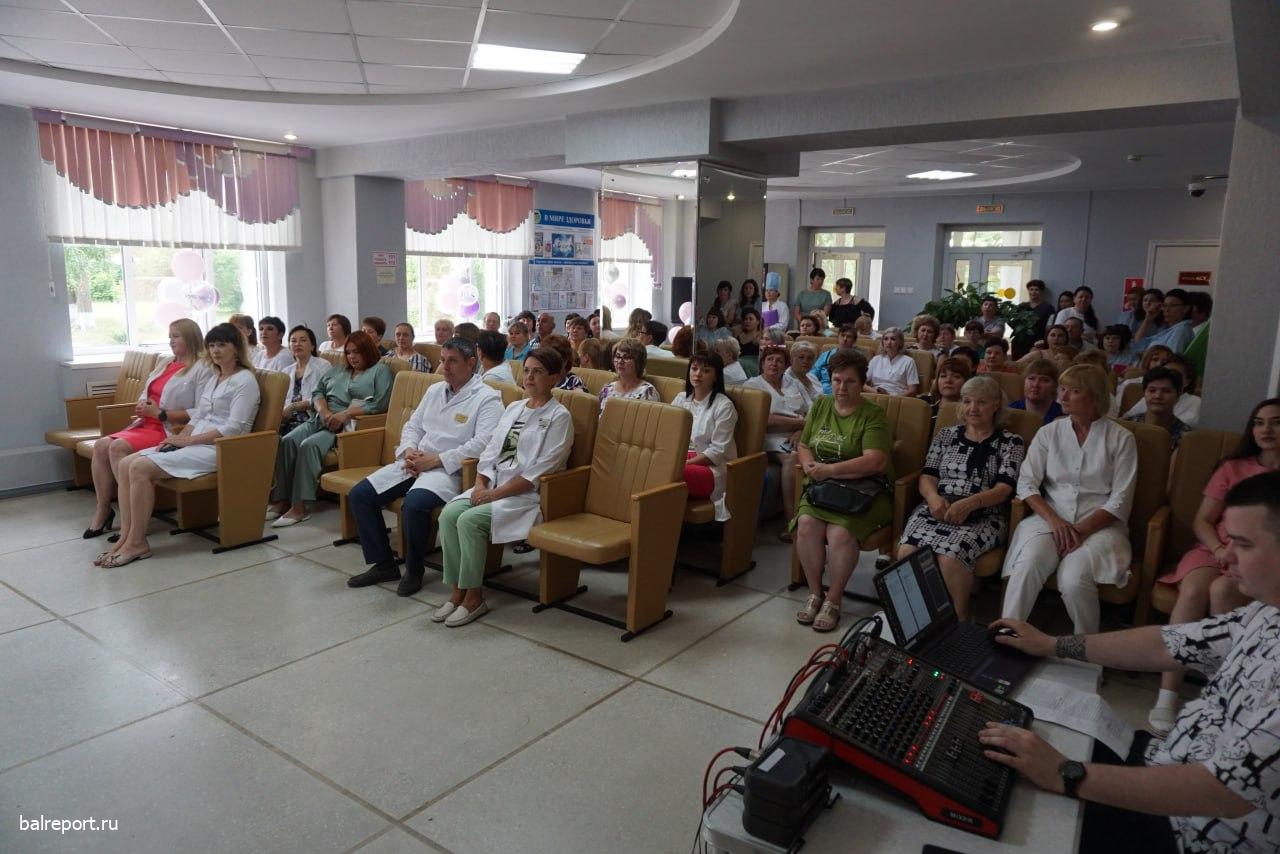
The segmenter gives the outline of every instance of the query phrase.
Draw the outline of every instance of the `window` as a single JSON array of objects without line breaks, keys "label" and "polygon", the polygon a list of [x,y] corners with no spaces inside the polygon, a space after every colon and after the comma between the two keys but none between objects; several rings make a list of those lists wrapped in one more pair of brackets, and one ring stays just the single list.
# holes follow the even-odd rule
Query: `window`
[{"label": "window", "polygon": [[515,259],[430,255],[411,255],[406,258],[408,319],[420,339],[433,340],[427,327],[438,319],[446,318],[458,322],[469,321],[480,325],[484,314],[493,310],[505,318],[510,303],[508,293],[520,294],[523,260]]},{"label": "window", "polygon": [[983,284],[996,289],[1001,294],[1011,293],[1014,300],[1021,301],[1027,298],[1025,287],[1026,282],[1037,277],[1043,236],[1043,229],[1029,226],[1016,226],[1006,230],[983,230],[972,227],[959,226],[947,229],[942,288],[946,291],[964,284]]},{"label": "window", "polygon": [[1001,247],[1006,248],[1041,247],[1042,231],[1038,229],[1001,231],[997,230],[969,230],[951,229],[949,233],[948,247]]},{"label": "window", "polygon": [[600,242],[600,260],[598,266],[598,289],[602,299],[613,314],[624,317],[637,308],[652,312],[655,289],[653,262],[649,249],[635,232],[628,231],[620,236]]},{"label": "window", "polygon": [[[128,348],[167,346],[168,324],[179,317],[190,317],[206,330],[237,312],[257,317],[271,313],[269,252],[227,249],[181,250],[165,247],[69,244],[63,247],[73,350],[78,355],[113,353]],[[198,253],[203,267],[202,278],[186,283],[174,275],[174,256],[180,251]]]},{"label": "window", "polygon": [[817,231],[814,236],[814,248],[834,248],[838,247],[857,248],[883,248],[885,244],[885,234],[883,230],[865,231],[842,230],[838,231]]}]

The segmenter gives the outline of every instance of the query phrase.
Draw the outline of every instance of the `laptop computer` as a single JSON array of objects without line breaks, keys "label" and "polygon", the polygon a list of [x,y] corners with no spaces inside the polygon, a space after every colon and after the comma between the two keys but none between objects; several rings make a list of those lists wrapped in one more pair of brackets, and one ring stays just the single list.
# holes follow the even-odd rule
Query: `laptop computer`
[{"label": "laptop computer", "polygon": [[998,644],[987,635],[987,628],[970,622],[960,622],[940,568],[933,553],[927,550],[922,550],[894,563],[875,576],[874,583],[895,641],[898,646],[993,694],[1007,696],[1021,681],[1037,660],[1033,657]]}]

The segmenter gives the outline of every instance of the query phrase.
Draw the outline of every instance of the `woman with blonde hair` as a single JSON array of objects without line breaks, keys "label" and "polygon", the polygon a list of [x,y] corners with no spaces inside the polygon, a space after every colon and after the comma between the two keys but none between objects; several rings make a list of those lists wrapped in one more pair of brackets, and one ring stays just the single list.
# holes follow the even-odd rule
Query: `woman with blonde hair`
[{"label": "woman with blonde hair", "polygon": [[628,320],[628,327],[623,337],[639,339],[645,330],[647,323],[653,319],[652,314],[648,311],[641,308],[635,308],[630,314]]},{"label": "woman with blonde hair", "polygon": [[597,337],[585,339],[577,348],[578,366],[585,368],[604,370],[609,370],[610,366],[607,357],[607,344],[601,339]]},{"label": "woman with blonde hair", "polygon": [[[173,357],[157,367],[147,379],[134,410],[134,420],[124,429],[98,439],[94,444],[91,468],[97,505],[91,525],[82,533],[85,539],[97,538],[108,530],[115,516],[110,503],[116,490],[119,465],[127,455],[158,445],[167,438],[169,429],[186,425],[189,410],[194,408],[200,387],[210,374],[209,367],[201,358],[204,351],[204,338],[198,325],[190,319],[182,318],[169,324],[169,343]],[[121,528],[125,527],[126,507],[121,503]]]}]

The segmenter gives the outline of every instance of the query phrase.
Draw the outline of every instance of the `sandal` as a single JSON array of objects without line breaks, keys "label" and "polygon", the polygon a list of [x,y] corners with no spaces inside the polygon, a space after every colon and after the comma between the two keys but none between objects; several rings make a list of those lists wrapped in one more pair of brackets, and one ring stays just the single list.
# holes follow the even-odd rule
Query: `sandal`
[{"label": "sandal", "polygon": [[797,622],[803,625],[812,625],[823,600],[820,596],[811,594],[806,600],[804,608],[796,613],[796,618]]},{"label": "sandal", "polygon": [[152,552],[148,551],[143,553],[127,556],[123,556],[119,553],[114,554],[100,565],[104,568],[119,568],[134,562],[147,559],[152,557]]},{"label": "sandal", "polygon": [[106,550],[98,554],[93,561],[93,565],[98,566],[104,566],[106,561],[110,559],[114,555],[114,551],[110,550]]},{"label": "sandal", "polygon": [[824,601],[818,614],[812,625],[814,630],[818,632],[829,632],[835,629],[839,624],[841,617],[841,613],[837,606],[828,601]]}]

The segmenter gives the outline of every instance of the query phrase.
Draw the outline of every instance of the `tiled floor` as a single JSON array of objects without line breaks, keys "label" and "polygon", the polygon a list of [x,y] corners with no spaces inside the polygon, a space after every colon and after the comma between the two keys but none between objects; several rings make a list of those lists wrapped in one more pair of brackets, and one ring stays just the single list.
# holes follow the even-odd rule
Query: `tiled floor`
[{"label": "tiled floor", "polygon": [[[89,492],[53,492],[0,502],[0,851],[414,851],[686,851],[698,823],[701,770],[717,748],[752,741],[792,672],[822,640],[791,618],[804,592],[788,593],[789,551],[769,525],[758,533],[756,570],[724,588],[695,573],[678,572],[669,601],[674,617],[626,645],[616,629],[554,610],[537,614],[520,598],[491,592],[492,613],[471,627],[452,631],[427,619],[446,591],[435,572],[419,595],[401,600],[390,585],[354,591],[344,581],[363,567],[358,546],[334,547],[339,518],[330,504],[273,543],[215,556],[204,539],[169,535],[163,522],[153,524],[154,558],[112,571],[90,565],[105,541],[79,538],[92,510]],[[1141,724],[1156,689],[1154,680],[1110,673],[1104,692],[1134,724]],[[583,605],[621,614],[627,582],[623,572],[585,570]],[[117,819],[114,832],[19,831],[17,816]],[[536,589],[536,555],[509,555],[516,568],[504,578],[514,587]],[[989,589],[978,603],[979,614],[999,607]],[[871,606],[848,600],[847,616],[869,614]],[[865,555],[857,576],[869,577],[873,555]]]}]

